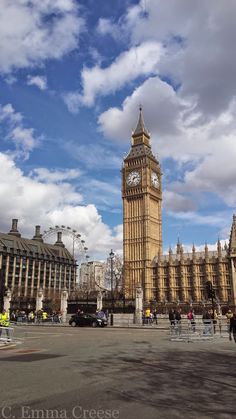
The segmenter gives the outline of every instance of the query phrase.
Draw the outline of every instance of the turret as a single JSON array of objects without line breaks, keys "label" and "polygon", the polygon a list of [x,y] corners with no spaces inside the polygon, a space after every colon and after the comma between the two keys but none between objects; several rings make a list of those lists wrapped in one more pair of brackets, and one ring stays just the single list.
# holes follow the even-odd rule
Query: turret
[{"label": "turret", "polygon": [[236,254],[236,215],[233,215],[233,220],[231,228],[229,244],[229,253],[232,254]]},{"label": "turret", "polygon": [[218,238],[217,244],[217,248],[218,256],[221,257],[222,255],[222,250],[220,241]]}]

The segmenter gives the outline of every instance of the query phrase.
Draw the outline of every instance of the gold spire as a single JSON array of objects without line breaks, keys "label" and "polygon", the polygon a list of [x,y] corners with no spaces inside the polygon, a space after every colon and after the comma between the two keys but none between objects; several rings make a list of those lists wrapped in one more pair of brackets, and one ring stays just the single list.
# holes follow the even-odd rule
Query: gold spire
[{"label": "gold spire", "polygon": [[150,135],[148,131],[145,126],[141,105],[140,104],[139,111],[139,116],[138,120],[137,125],[132,135],[132,143],[133,145],[137,145],[144,144],[150,147]]},{"label": "gold spire", "polygon": [[144,134],[148,136],[150,139],[150,136],[145,126],[143,116],[142,110],[142,106],[140,104],[139,111],[140,111],[139,116],[138,122],[135,130],[133,134],[133,136],[136,136]]}]

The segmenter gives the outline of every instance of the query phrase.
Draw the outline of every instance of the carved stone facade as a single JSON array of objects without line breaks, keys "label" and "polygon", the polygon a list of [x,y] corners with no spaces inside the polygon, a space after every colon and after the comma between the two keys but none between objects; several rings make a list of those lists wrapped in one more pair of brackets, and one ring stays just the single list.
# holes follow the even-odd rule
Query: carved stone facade
[{"label": "carved stone facade", "polygon": [[36,226],[35,234],[32,239],[22,238],[17,228],[17,220],[15,218],[12,223],[12,228],[8,234],[0,233],[0,282],[2,295],[7,289],[11,290],[13,299],[35,300],[39,290],[43,289],[44,298],[53,300],[56,297],[60,296],[61,291],[66,287],[69,293],[76,288],[76,262],[70,253],[65,247],[62,241],[61,233],[59,231],[56,243],[54,245],[45,243],[43,241],[39,226]]},{"label": "carved stone facade", "polygon": [[124,269],[124,289],[125,293],[128,298],[135,298],[135,289],[137,284],[141,284],[143,288],[145,300],[149,300],[152,296],[153,291],[152,276],[152,262],[155,256],[162,253],[162,233],[161,210],[162,193],[161,188],[161,170],[160,165],[156,157],[152,153],[150,141],[150,135],[146,129],[144,123],[141,108],[138,123],[136,128],[132,135],[132,143],[130,151],[124,160],[122,171],[123,224],[124,233],[123,247]]},{"label": "carved stone facade", "polygon": [[213,284],[218,300],[222,303],[236,304],[236,216],[233,217],[233,224],[231,230],[229,246],[222,249],[219,241],[216,251],[209,251],[206,244],[204,252],[196,252],[194,245],[191,253],[184,253],[182,245],[178,242],[175,254],[170,248],[168,255],[162,255],[162,224],[161,209],[162,197],[160,164],[152,153],[149,134],[145,127],[141,108],[138,123],[132,137],[131,149],[123,161],[122,178],[123,220],[123,241],[124,275],[123,279],[125,295],[129,298],[135,299],[135,291],[137,284],[141,284],[143,288],[145,301],[169,302],[196,303],[205,302],[205,282],[210,280]]},{"label": "carved stone facade", "polygon": [[231,263],[232,259],[230,248],[222,249],[219,241],[216,251],[209,251],[206,244],[204,252],[196,252],[194,245],[191,253],[184,253],[181,244],[178,242],[176,254],[173,254],[171,248],[168,255],[163,255],[154,259],[153,277],[154,291],[153,298],[161,302],[204,303],[206,296],[205,285],[206,281],[211,281],[217,298],[220,303],[229,304],[235,304],[235,267],[232,271]]}]

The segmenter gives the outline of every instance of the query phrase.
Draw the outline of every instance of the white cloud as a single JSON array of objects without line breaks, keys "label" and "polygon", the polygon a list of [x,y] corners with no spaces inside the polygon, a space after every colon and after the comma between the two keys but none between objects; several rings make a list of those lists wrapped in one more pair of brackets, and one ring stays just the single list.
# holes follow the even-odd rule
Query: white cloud
[{"label": "white cloud", "polygon": [[116,24],[112,23],[110,19],[104,18],[100,18],[97,27],[97,32],[101,35],[109,35],[113,37],[116,40],[120,38],[122,38],[123,34],[120,30],[119,26]]},{"label": "white cloud", "polygon": [[4,106],[0,106],[0,124],[5,127],[6,131],[5,139],[11,141],[14,145],[15,149],[11,154],[18,158],[27,159],[31,151],[36,147],[37,147],[40,141],[40,138],[36,136],[33,128],[28,128],[24,127],[23,122],[23,117],[21,113],[16,112],[11,104],[8,104]]},{"label": "white cloud", "polygon": [[[206,192],[215,194],[226,204],[232,207],[236,205],[236,188],[235,184],[236,172],[235,162],[236,154],[235,140],[236,136],[236,124],[234,116],[236,111],[236,101],[232,101],[218,116],[208,120],[199,118],[199,112],[195,109],[195,101],[186,100],[168,84],[162,81],[157,76],[147,80],[128,97],[124,101],[121,109],[117,108],[111,108],[101,114],[98,120],[101,130],[105,136],[118,140],[125,140],[129,149],[128,135],[135,126],[138,113],[138,104],[142,103],[146,126],[151,132],[152,149],[160,156],[160,162],[167,158],[175,160],[185,173],[182,181],[167,185],[167,206],[173,205],[173,207],[185,205],[187,197],[183,195],[181,204],[180,199],[181,194],[189,194],[187,208],[192,205],[193,209],[202,203],[198,200],[198,193]],[[170,199],[170,193],[178,194],[178,200]]]},{"label": "white cloud", "polygon": [[81,175],[81,171],[77,169],[73,169],[53,170],[49,170],[45,168],[37,168],[32,171],[30,175],[35,179],[38,181],[48,183],[59,183],[68,180],[78,179]]},{"label": "white cloud", "polygon": [[41,90],[46,90],[47,88],[47,78],[44,76],[32,76],[28,75],[27,78],[27,84],[30,86],[34,85],[38,87]]},{"label": "white cloud", "polygon": [[76,112],[80,104],[88,106],[92,106],[97,95],[105,96],[115,92],[128,83],[143,75],[149,75],[158,71],[158,64],[163,51],[159,43],[150,41],[142,44],[127,51],[122,53],[109,67],[103,68],[97,65],[91,68],[84,68],[81,75],[83,90],[82,94],[79,92],[70,92],[64,95],[64,99],[70,111]]},{"label": "white cloud", "polygon": [[[11,218],[19,218],[19,229],[24,236],[32,237],[34,234],[34,226],[38,224],[42,226],[42,230],[46,230],[49,226],[60,225],[68,225],[80,232],[85,240],[91,257],[97,257],[99,252],[104,255],[109,251],[112,246],[115,249],[122,248],[120,232],[112,232],[108,226],[103,223],[102,219],[94,205],[89,205],[85,206],[81,204],[83,199],[81,195],[68,183],[63,181],[61,176],[59,184],[55,183],[60,176],[60,172],[55,176],[52,175],[52,179],[45,182],[45,177],[47,169],[39,171],[41,173],[42,181],[31,176],[25,176],[23,172],[18,168],[10,157],[0,152],[0,208],[1,218],[0,225],[1,231],[10,231]],[[64,171],[70,179],[76,174],[69,171]]]},{"label": "white cloud", "polygon": [[122,139],[127,141],[127,137],[135,127],[137,122],[139,105],[142,104],[144,114],[144,118],[148,129],[151,131],[153,140],[155,135],[159,137],[165,135],[165,136],[173,134],[178,135],[181,126],[180,123],[181,113],[186,109],[186,105],[184,101],[177,97],[176,93],[172,87],[165,82],[161,81],[158,77],[153,77],[148,79],[140,86],[135,89],[131,96],[126,98],[122,105],[122,109],[115,108],[111,108],[104,112],[100,115],[98,121],[100,125],[100,129],[107,137],[119,140]]},{"label": "white cloud", "polygon": [[78,15],[78,7],[75,0],[56,0],[52,1],[46,0],[31,2],[27,0],[20,0],[16,2],[10,2],[7,0],[2,0],[0,14],[0,72],[7,73],[15,69],[40,65],[47,59],[58,59],[70,51],[78,47],[78,37],[84,26],[84,22]]},{"label": "white cloud", "polygon": [[162,74],[167,75],[180,84],[181,95],[195,97],[197,107],[205,118],[221,113],[227,107],[236,93],[235,77],[236,67],[236,57],[234,53],[235,46],[236,28],[235,24],[236,4],[234,0],[230,0],[226,3],[213,0],[201,0],[197,1],[191,0],[174,0],[165,2],[161,0],[149,0],[145,2],[141,0],[139,4],[128,9],[125,19],[118,23],[121,31],[128,30],[131,38],[131,44],[135,45],[151,39],[164,44],[166,48],[166,53],[160,61],[159,69]]}]

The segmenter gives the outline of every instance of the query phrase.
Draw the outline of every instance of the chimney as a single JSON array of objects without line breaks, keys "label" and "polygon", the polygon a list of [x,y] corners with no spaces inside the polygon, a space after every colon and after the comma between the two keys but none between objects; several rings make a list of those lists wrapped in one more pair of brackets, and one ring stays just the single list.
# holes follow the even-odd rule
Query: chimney
[{"label": "chimney", "polygon": [[59,231],[57,234],[57,240],[55,244],[55,246],[59,246],[64,248],[65,246],[63,242],[62,241],[62,232]]},{"label": "chimney", "polygon": [[35,227],[35,234],[33,238],[33,240],[37,240],[38,241],[43,242],[42,235],[40,232],[40,226],[38,225],[36,226]]},{"label": "chimney", "polygon": [[18,219],[12,219],[12,227],[9,233],[7,234],[13,235],[19,237],[21,237],[21,234],[19,233],[17,229]]}]

